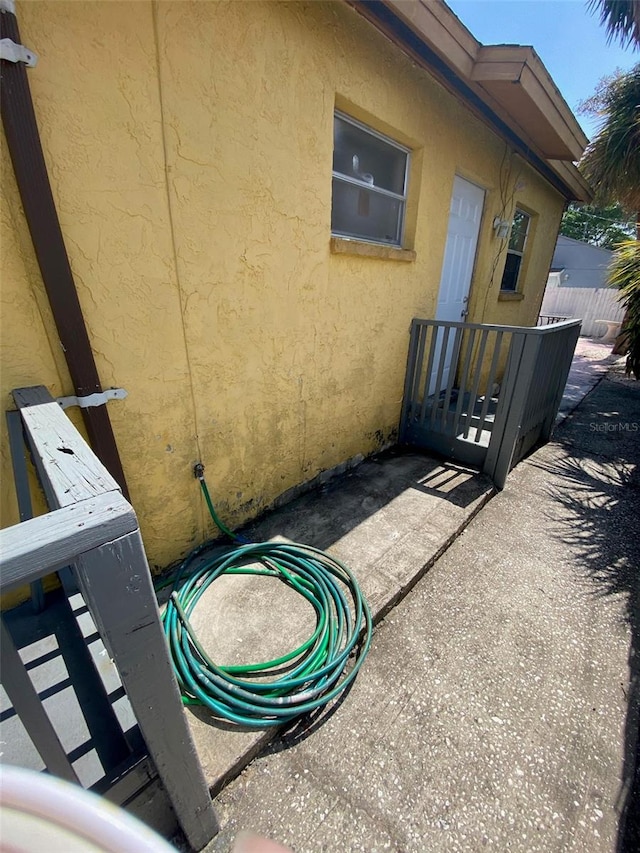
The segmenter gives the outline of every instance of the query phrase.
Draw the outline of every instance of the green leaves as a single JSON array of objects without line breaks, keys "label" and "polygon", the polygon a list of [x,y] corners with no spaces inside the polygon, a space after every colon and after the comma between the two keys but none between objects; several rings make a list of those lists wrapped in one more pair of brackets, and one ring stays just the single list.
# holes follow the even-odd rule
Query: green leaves
[{"label": "green leaves", "polygon": [[636,212],[640,210],[640,62],[628,72],[617,74],[602,81],[598,90],[590,102],[591,111],[600,113],[603,117],[602,125],[598,133],[588,146],[579,165],[580,169],[595,191],[595,203],[601,205],[620,203],[626,209]]},{"label": "green leaves", "polygon": [[640,4],[635,0],[589,0],[588,7],[590,11],[600,10],[600,21],[606,28],[609,42],[617,38],[623,47],[633,43],[640,44]]},{"label": "green leaves", "polygon": [[580,206],[576,204],[571,204],[563,216],[560,231],[562,235],[600,247],[614,250],[618,245],[633,236],[634,225],[625,214],[620,205],[610,205],[605,207],[587,206]]},{"label": "green leaves", "polygon": [[609,285],[618,289],[620,293],[620,299],[626,310],[625,320],[621,334],[623,341],[622,354],[627,356],[626,369],[627,374],[633,373],[636,379],[640,379],[640,240],[628,240],[619,247],[613,257],[609,270],[608,281]]}]

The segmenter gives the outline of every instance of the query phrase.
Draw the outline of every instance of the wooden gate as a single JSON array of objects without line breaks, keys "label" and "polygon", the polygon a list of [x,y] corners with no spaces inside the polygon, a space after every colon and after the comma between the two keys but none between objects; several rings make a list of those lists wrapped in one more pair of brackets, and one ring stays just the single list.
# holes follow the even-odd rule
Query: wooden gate
[{"label": "wooden gate", "polygon": [[[412,325],[400,429],[400,442],[428,449],[478,468],[491,476],[498,487],[502,488],[509,470],[536,445],[549,439],[565,386],[580,328],[580,320],[573,320],[535,328],[414,319]],[[444,371],[449,361],[452,369]]]}]

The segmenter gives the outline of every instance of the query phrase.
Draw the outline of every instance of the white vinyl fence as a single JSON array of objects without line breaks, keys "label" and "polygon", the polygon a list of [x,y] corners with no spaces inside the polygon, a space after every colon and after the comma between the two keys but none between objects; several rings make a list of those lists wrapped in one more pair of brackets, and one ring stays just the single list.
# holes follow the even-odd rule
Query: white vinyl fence
[{"label": "white vinyl fence", "polygon": [[606,326],[598,321],[604,320],[622,322],[624,310],[618,299],[618,291],[607,287],[598,288],[560,287],[561,273],[549,273],[548,281],[540,311],[541,315],[559,316],[572,319],[582,319],[581,336],[600,338],[606,333]]}]

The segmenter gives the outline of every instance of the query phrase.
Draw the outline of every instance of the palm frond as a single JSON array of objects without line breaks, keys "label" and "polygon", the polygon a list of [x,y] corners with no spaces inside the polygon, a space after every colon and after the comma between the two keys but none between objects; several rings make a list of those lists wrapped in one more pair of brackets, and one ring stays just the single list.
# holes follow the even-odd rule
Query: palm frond
[{"label": "palm frond", "polygon": [[600,95],[603,119],[599,132],[587,147],[580,163],[581,171],[595,190],[597,203],[619,203],[629,210],[636,212],[640,209],[640,62],[628,72],[620,74],[610,80]]},{"label": "palm frond", "polygon": [[590,11],[595,12],[600,11],[600,23],[607,28],[608,42],[617,39],[624,46],[634,43],[640,47],[640,4],[635,0],[589,0],[587,6]]}]

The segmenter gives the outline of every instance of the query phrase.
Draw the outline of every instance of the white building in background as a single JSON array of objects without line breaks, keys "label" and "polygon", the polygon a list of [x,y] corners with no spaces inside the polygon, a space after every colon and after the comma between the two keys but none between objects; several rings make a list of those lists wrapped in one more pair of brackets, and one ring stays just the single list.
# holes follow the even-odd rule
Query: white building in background
[{"label": "white building in background", "polygon": [[560,316],[570,318],[581,318],[583,322],[581,334],[588,337],[602,337],[607,327],[601,321],[621,322],[625,311],[618,300],[618,292],[607,286],[607,270],[613,254],[611,250],[601,248],[562,235],[558,238],[540,311],[541,316]]}]

